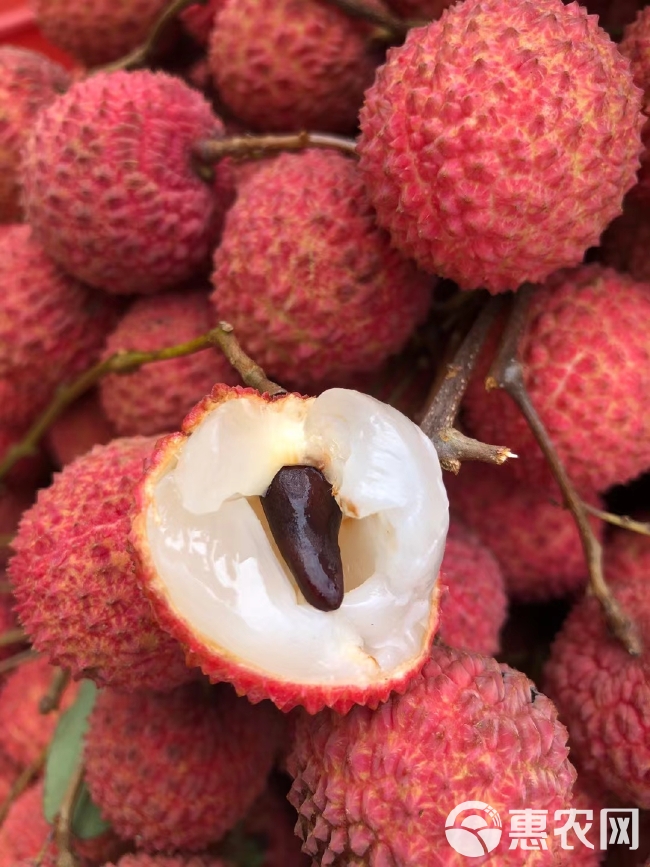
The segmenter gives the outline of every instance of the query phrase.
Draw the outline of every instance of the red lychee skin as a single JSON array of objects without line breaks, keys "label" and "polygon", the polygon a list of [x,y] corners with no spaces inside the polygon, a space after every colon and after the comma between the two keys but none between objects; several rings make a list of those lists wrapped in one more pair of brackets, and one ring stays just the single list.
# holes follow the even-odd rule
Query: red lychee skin
[{"label": "red lychee skin", "polygon": [[339,153],[312,150],[299,154],[284,154],[258,170],[243,186],[227,218],[222,241],[214,256],[213,293],[211,297],[218,317],[232,324],[244,348],[271,375],[299,390],[309,390],[313,385],[338,375],[377,369],[386,358],[403,347],[416,325],[427,315],[434,282],[389,246],[386,234],[378,228],[356,164]]},{"label": "red lychee skin", "polygon": [[58,467],[62,467],[88,452],[96,445],[105,445],[116,437],[115,427],[108,420],[100,404],[97,392],[92,391],[73,403],[52,425],[46,435],[47,448]]},{"label": "red lychee skin", "polygon": [[63,272],[49,257],[31,233],[28,225],[15,225],[6,229],[0,237],[0,274],[3,290],[0,305],[0,425],[15,427],[30,424],[51,399],[60,384],[82,372],[98,358],[106,336],[116,320],[115,302],[81,284]]},{"label": "red lychee skin", "polygon": [[138,571],[127,546],[136,485],[144,472],[144,464],[154,447],[155,439],[135,438],[115,440],[105,446],[96,447],[55,475],[53,485],[39,492],[36,504],[25,513],[12,546],[16,553],[9,562],[8,573],[14,587],[19,617],[35,648],[55,664],[71,670],[74,678],[88,677],[101,686],[113,686],[128,690],[144,688],[168,690],[196,675],[186,667],[180,647],[155,623],[150,607],[138,586]]},{"label": "red lychee skin", "polygon": [[[568,832],[567,841],[569,845],[573,846],[573,851],[566,850],[567,864],[571,867],[598,867],[605,859],[606,851],[600,849],[600,809],[613,805],[612,796],[603,790],[590,778],[578,769],[578,774],[569,803],[562,809],[592,810],[592,826],[584,833],[588,841],[593,845],[593,849],[583,844],[573,831]],[[587,816],[578,814],[577,823],[584,826],[590,821]],[[558,829],[566,822],[567,817],[563,816],[554,821],[554,827]]]},{"label": "red lychee skin", "polygon": [[52,829],[45,819],[43,813],[43,782],[41,781],[20,795],[11,807],[0,829],[0,867],[14,867],[23,860],[36,859],[44,845]]},{"label": "red lychee skin", "polygon": [[611,223],[601,239],[601,261],[617,270],[628,272],[634,279],[641,282],[650,283],[650,212],[647,204],[637,201],[635,197],[629,196],[625,204],[623,214]]},{"label": "red lychee skin", "polygon": [[55,45],[87,65],[94,66],[116,60],[139,46],[146,40],[153,25],[166,5],[164,0],[120,0],[116,3],[105,0],[89,3],[79,3],[74,0],[34,0],[34,8],[39,29]]},{"label": "red lychee skin", "polygon": [[22,666],[10,674],[0,694],[0,749],[21,769],[26,767],[36,760],[42,751],[50,742],[61,714],[74,703],[78,689],[78,684],[70,684],[65,690],[58,710],[45,714],[39,713],[39,703],[49,688],[54,674],[54,669],[45,658],[39,658]]},{"label": "red lychee skin", "polygon": [[488,655],[495,655],[500,649],[499,633],[506,617],[507,599],[501,570],[491,551],[469,530],[459,522],[450,524],[441,571],[443,590],[441,602],[439,636],[446,645]]},{"label": "red lychee skin", "polygon": [[153,855],[145,852],[139,852],[134,854],[126,854],[114,865],[109,863],[104,867],[232,867],[227,862],[208,853],[191,854],[185,853],[179,853],[172,855],[157,854]]},{"label": "red lychee skin", "polygon": [[581,768],[625,801],[645,809],[650,806],[650,735],[650,604],[647,591],[647,579],[650,568],[650,542],[648,538],[620,531],[605,548],[605,574],[623,610],[633,621],[639,632],[644,649],[640,656],[634,658],[608,630],[598,601],[592,596],[585,596],[571,611],[552,647],[551,656],[545,671],[545,685],[570,733],[572,752]]},{"label": "red lychee skin", "polygon": [[484,286],[494,293],[516,288],[524,281],[541,282],[558,268],[577,264],[620,210],[623,196],[634,184],[641,150],[641,94],[632,82],[628,64],[608,37],[576,2],[565,7],[560,0],[529,0],[515,4],[498,0],[465,0],[445,11],[439,21],[410,31],[404,46],[392,49],[367,94],[361,114],[360,165],[380,224],[389,230],[393,244],[427,271],[455,280],[464,290]]},{"label": "red lychee skin", "polygon": [[36,236],[50,255],[75,277],[112,293],[149,294],[184,281],[205,264],[219,233],[224,210],[209,183],[201,180],[192,167],[191,149],[196,140],[220,136],[224,128],[202,95],[167,73],[137,72],[99,73],[75,84],[68,92],[39,114],[24,150],[23,172],[26,214]]},{"label": "red lychee skin", "polygon": [[[333,867],[411,867],[417,865],[465,867],[467,859],[453,850],[445,838],[445,819],[452,809],[467,799],[488,802],[505,819],[509,810],[527,808],[548,810],[550,815],[567,803],[576,773],[567,758],[566,733],[551,702],[535,690],[531,681],[522,674],[485,657],[437,645],[423,671],[403,696],[393,697],[374,712],[358,706],[344,717],[325,711],[313,718],[299,717],[288,769],[294,780],[289,799],[300,814],[296,830],[305,842],[303,848],[317,862]],[[475,864],[524,865],[552,864],[559,848],[551,833],[548,838],[549,852],[510,850],[505,832],[496,853],[472,859]]]},{"label": "red lychee skin", "polygon": [[650,7],[645,7],[639,11],[634,21],[625,28],[624,35],[619,45],[620,52],[629,59],[632,73],[636,85],[646,92],[650,91]]},{"label": "red lychee skin", "polygon": [[224,103],[242,121],[255,129],[283,131],[313,129],[335,132],[349,132],[354,130],[364,91],[372,82],[379,58],[370,50],[371,25],[349,15],[323,0],[312,0],[308,4],[298,0],[225,0],[216,17],[209,44],[209,62],[215,84]]},{"label": "red lychee skin", "polygon": [[424,631],[420,652],[389,678],[366,686],[353,683],[341,685],[298,683],[272,676],[267,672],[237,658],[213,639],[207,646],[185,620],[181,619],[170,603],[164,582],[160,577],[147,543],[146,515],[158,482],[177,461],[186,440],[207,414],[224,401],[237,399],[243,396],[254,396],[262,400],[278,400],[251,388],[231,387],[217,383],[209,396],[197,404],[184,420],[182,431],[160,439],[151,458],[147,472],[136,492],[138,506],[132,522],[130,540],[139,568],[140,584],[150,601],[158,621],[164,630],[182,644],[186,651],[188,663],[198,666],[213,684],[226,681],[232,684],[239,695],[244,695],[254,704],[269,698],[280,710],[287,712],[299,706],[313,714],[327,706],[343,714],[357,703],[375,708],[393,692],[403,692],[427,661],[430,648],[439,623],[439,580],[435,585],[431,598],[429,623]]},{"label": "red lychee skin", "polygon": [[[554,274],[533,297],[526,326],[519,347],[527,390],[574,484],[583,492],[603,491],[613,484],[627,482],[650,467],[650,408],[643,398],[650,382],[650,350],[645,322],[650,321],[650,292],[647,285],[595,264]],[[510,464],[522,482],[550,490],[553,483],[546,462],[522,415],[507,395],[499,391],[486,392],[483,383],[491,360],[485,355],[468,387],[465,404],[467,426],[481,441],[506,444],[520,458]]]},{"label": "red lychee skin", "polygon": [[[202,352],[146,366],[130,374],[106,376],[99,385],[101,404],[107,417],[120,435],[149,435],[167,432],[178,428],[193,405],[210,391],[215,381],[235,385],[240,379],[220,351],[209,348]],[[214,325],[214,316],[206,292],[195,290],[144,297],[136,300],[106,342],[105,357],[127,350],[151,351],[187,342],[207,333]]]},{"label": "red lychee skin", "polygon": [[[445,480],[452,513],[465,523],[491,551],[502,569],[509,597],[519,602],[543,601],[557,598],[582,590],[586,584],[588,571],[584,553],[574,518],[562,505],[562,498],[559,488],[549,494],[517,479],[511,466],[493,467],[480,464],[465,464],[458,476],[446,475]],[[603,536],[603,523],[593,518],[592,528],[599,541]],[[594,502],[602,506],[597,497],[592,497]]]},{"label": "red lychee skin", "polygon": [[69,86],[69,75],[62,66],[35,52],[4,45],[0,49],[0,223],[12,223],[21,221],[19,169],[20,165],[20,153],[29,130],[38,112]]},{"label": "red lychee skin", "polygon": [[224,0],[207,0],[203,3],[195,3],[184,10],[179,17],[184,27],[197,42],[202,45],[207,45],[214,23],[215,17],[224,4]]},{"label": "red lychee skin", "polygon": [[281,715],[269,704],[255,708],[244,699],[238,699],[227,684],[214,689],[198,682],[165,694],[143,691],[127,694],[109,690],[100,693],[90,717],[85,749],[86,779],[92,798],[120,836],[134,839],[138,847],[151,851],[183,849],[196,852],[217,841],[241,819],[264,788],[279,745]]}]

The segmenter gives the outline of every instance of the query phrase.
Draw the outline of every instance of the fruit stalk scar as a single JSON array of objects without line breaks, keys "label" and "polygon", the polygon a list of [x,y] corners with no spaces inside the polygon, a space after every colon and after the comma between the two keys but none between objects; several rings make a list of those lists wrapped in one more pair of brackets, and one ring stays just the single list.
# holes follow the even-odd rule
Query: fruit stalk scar
[{"label": "fruit stalk scar", "polygon": [[331,611],[338,609],[342,604],[344,592],[343,568],[338,538],[342,517],[341,511],[332,493],[332,488],[320,470],[314,467],[298,465],[282,467],[275,476],[261,502],[272,534],[280,552],[308,603],[320,610]]}]

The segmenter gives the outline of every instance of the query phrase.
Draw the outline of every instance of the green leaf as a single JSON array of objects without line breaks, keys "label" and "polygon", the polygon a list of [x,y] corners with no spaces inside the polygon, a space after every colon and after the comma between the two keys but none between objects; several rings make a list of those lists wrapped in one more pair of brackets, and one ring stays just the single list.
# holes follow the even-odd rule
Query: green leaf
[{"label": "green leaf", "polygon": [[[48,752],[45,773],[43,809],[45,817],[49,824],[53,822],[58,813],[71,777],[82,755],[84,738],[88,724],[88,717],[95,701],[97,689],[93,681],[83,681],[80,685],[76,701],[60,718]],[[99,835],[110,827],[100,816],[97,808],[92,801],[84,783],[75,807],[72,826],[73,833],[83,839],[88,839]]]}]

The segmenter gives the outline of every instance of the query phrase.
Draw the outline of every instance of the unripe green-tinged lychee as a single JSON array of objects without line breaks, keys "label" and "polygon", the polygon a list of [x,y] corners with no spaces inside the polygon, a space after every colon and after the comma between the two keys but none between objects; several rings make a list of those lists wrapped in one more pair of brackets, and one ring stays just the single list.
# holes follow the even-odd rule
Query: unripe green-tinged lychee
[{"label": "unripe green-tinged lychee", "polygon": [[490,655],[496,654],[500,648],[499,633],[506,617],[507,601],[502,572],[491,551],[470,530],[457,521],[450,526],[441,569],[443,588],[441,606],[439,636],[443,642],[453,647]]},{"label": "unripe green-tinged lychee", "polygon": [[379,57],[370,47],[371,25],[344,12],[324,0],[226,0],[217,15],[210,39],[209,61],[213,77],[223,102],[240,120],[257,129],[285,131],[289,130],[316,129],[335,132],[349,132],[355,128],[364,91],[372,82]]},{"label": "unripe green-tinged lychee", "polygon": [[112,293],[151,293],[183,281],[204,265],[218,236],[224,208],[210,185],[194,172],[191,149],[196,140],[222,135],[223,127],[203,96],[175,77],[163,73],[139,72],[99,73],[75,84],[69,91],[40,113],[24,150],[23,175],[26,214],[37,238],[60,265],[79,279]]},{"label": "unripe green-tinged lychee", "polygon": [[21,220],[19,169],[20,165],[20,153],[26,137],[38,112],[69,86],[69,76],[63,67],[40,54],[11,46],[3,45],[0,49],[0,223],[11,223]]},{"label": "unripe green-tinged lychee", "polygon": [[378,227],[356,164],[338,153],[312,150],[301,154],[284,154],[257,171],[240,189],[238,197],[227,217],[222,242],[215,254],[212,298],[218,317],[232,324],[242,345],[271,376],[302,389],[339,375],[375,369],[390,355],[402,349],[413,329],[427,314],[434,282],[389,246],[386,234]]},{"label": "unripe green-tinged lychee", "polygon": [[624,194],[634,185],[641,149],[641,92],[634,86],[627,62],[608,37],[576,2],[565,7],[560,0],[527,0],[513,4],[502,0],[465,0],[445,11],[439,21],[411,31],[402,47],[390,49],[387,62],[378,72],[361,112],[360,165],[380,224],[389,230],[393,244],[427,270],[455,280],[464,290],[485,286],[493,293],[516,288],[524,281],[542,281],[558,268],[577,264],[620,210]]},{"label": "unripe green-tinged lychee", "polygon": [[215,17],[224,4],[224,0],[206,0],[206,2],[192,4],[179,15],[183,25],[193,38],[202,45],[207,45],[209,40],[210,34],[213,28]]},{"label": "unripe green-tinged lychee", "polygon": [[[650,346],[645,323],[650,320],[650,287],[607,268],[594,264],[555,273],[533,297],[519,347],[526,388],[572,481],[586,494],[604,490],[613,484],[627,482],[650,467],[650,407],[643,398],[650,384]],[[465,403],[467,426],[483,442],[506,443],[520,458],[511,465],[523,482],[551,489],[552,479],[544,458],[519,410],[506,394],[499,391],[485,392],[484,382],[491,360],[486,353],[468,388]]]},{"label": "unripe green-tinged lychee", "polygon": [[647,204],[638,200],[633,196],[629,196],[626,201],[623,214],[611,223],[601,239],[601,260],[618,271],[627,272],[637,281],[650,283],[650,211]]},{"label": "unripe green-tinged lychee", "polygon": [[133,838],[138,846],[149,851],[200,850],[217,841],[241,819],[264,788],[278,749],[283,717],[269,703],[256,707],[237,697],[231,687],[223,684],[214,689],[197,682],[165,694],[143,691],[127,694],[108,689],[100,693],[90,718],[85,750],[86,780],[93,799],[121,837]]},{"label": "unripe green-tinged lychee", "polygon": [[22,861],[36,859],[45,844],[52,829],[43,815],[43,781],[32,786],[20,795],[12,805],[0,829],[0,867],[14,867]]},{"label": "unripe green-tinged lychee", "polygon": [[87,65],[96,66],[116,60],[144,43],[154,23],[165,7],[165,0],[118,0],[114,2],[99,0],[89,3],[79,3],[74,0],[34,0],[34,8],[39,29],[55,45]]},{"label": "unripe green-tinged lychee", "polygon": [[[445,821],[452,810],[465,801],[487,802],[505,820],[509,810],[526,809],[548,810],[550,816],[568,802],[575,772],[568,760],[567,735],[551,702],[537,691],[527,677],[488,658],[440,646],[433,649],[431,659],[404,695],[392,697],[374,712],[356,706],[344,717],[326,710],[312,718],[301,716],[297,722],[293,749],[287,764],[294,781],[289,798],[300,814],[296,829],[305,842],[303,849],[318,863],[336,867],[412,867],[416,865],[460,867],[468,861],[445,840]],[[505,866],[554,864],[560,846],[549,830],[547,851],[510,850],[506,833],[492,855],[477,834],[474,864],[494,863]],[[502,823],[483,813],[484,826],[500,830]],[[483,839],[488,844],[491,831]]]},{"label": "unripe green-tinged lychee", "polygon": [[93,446],[106,444],[116,437],[115,427],[108,420],[100,404],[97,391],[93,390],[76,401],[61,414],[48,430],[45,439],[47,448],[57,467],[61,468],[91,450]]},{"label": "unripe green-tinged lychee", "polygon": [[0,298],[0,425],[16,427],[30,424],[51,399],[59,385],[85,370],[99,357],[106,336],[116,320],[116,307],[114,301],[87,287],[65,273],[53,262],[34,237],[28,225],[14,225],[0,235],[0,279],[2,283],[2,294]]},{"label": "unripe green-tinged lychee", "polygon": [[56,474],[53,485],[40,491],[35,505],[25,513],[12,546],[16,552],[7,567],[15,592],[19,617],[35,647],[54,664],[70,669],[75,678],[88,677],[102,686],[110,685],[126,689],[170,689],[194,675],[186,666],[180,647],[155,623],[151,609],[137,584],[138,572],[127,545],[134,500],[134,488],[143,474],[144,464],[153,449],[155,438],[116,439],[107,445],[97,447]]},{"label": "unripe green-tinged lychee", "polygon": [[546,688],[557,705],[560,716],[569,729],[572,753],[580,767],[625,801],[646,809],[650,806],[650,650],[650,604],[647,591],[648,574],[650,569],[650,539],[621,530],[605,548],[605,575],[623,610],[634,621],[644,647],[641,655],[636,657],[630,655],[619,640],[610,633],[598,600],[593,596],[586,596],[573,608],[554,643],[545,673]]},{"label": "unripe green-tinged lychee", "polygon": [[650,90],[650,7],[646,7],[639,11],[634,21],[625,28],[624,36],[619,45],[621,53],[629,59],[632,73],[634,78],[635,84],[648,94]]},{"label": "unripe green-tinged lychee", "polygon": [[[147,435],[167,432],[179,427],[185,415],[199,399],[209,392],[216,381],[233,385],[239,382],[239,377],[220,351],[212,348],[198,353],[148,365],[130,374],[107,376],[100,382],[99,391],[103,410],[119,435]],[[136,300],[106,342],[105,357],[128,350],[152,351],[187,342],[207,333],[214,326],[214,317],[207,293],[196,290],[161,294]]]},{"label": "unripe green-tinged lychee", "polygon": [[[575,520],[569,511],[562,506],[562,497],[559,489],[548,493],[517,478],[510,465],[499,467],[467,463],[456,478],[448,474],[445,480],[453,514],[471,528],[494,555],[503,571],[508,595],[516,601],[523,602],[549,600],[582,590],[587,580],[588,569]],[[593,518],[592,528],[597,538],[603,539],[603,523]]]}]

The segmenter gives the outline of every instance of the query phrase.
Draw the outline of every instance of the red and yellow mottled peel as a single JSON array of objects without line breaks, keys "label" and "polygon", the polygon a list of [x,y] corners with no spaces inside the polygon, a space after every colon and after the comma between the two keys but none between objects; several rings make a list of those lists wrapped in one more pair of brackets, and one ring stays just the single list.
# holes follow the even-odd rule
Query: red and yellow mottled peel
[{"label": "red and yellow mottled peel", "polygon": [[228,214],[222,242],[215,254],[212,299],[218,318],[230,322],[245,349],[271,376],[302,391],[343,374],[376,369],[390,355],[400,350],[429,308],[434,281],[389,246],[385,232],[378,228],[356,164],[339,153],[314,150],[299,154],[284,154],[259,168],[239,190],[238,199]]},{"label": "red and yellow mottled peel", "polygon": [[402,47],[392,49],[367,94],[361,114],[360,165],[380,224],[389,230],[393,244],[427,271],[455,280],[464,289],[487,288],[494,293],[516,288],[525,281],[540,282],[559,268],[577,264],[620,210],[624,194],[634,185],[641,151],[641,94],[632,81],[628,63],[607,35],[577,2],[564,6],[561,0],[465,0],[445,11],[439,21],[411,31]]},{"label": "red and yellow mottled peel", "polygon": [[139,587],[137,567],[126,545],[135,503],[134,489],[143,474],[144,464],[154,447],[155,439],[133,438],[113,441],[105,446],[98,446],[56,475],[51,486],[40,491],[35,505],[25,513],[12,546],[16,553],[9,562],[8,573],[14,587],[19,617],[35,647],[53,663],[71,670],[74,678],[88,677],[101,686],[113,686],[128,690],[144,688],[168,690],[196,675],[186,667],[180,646],[155,623],[150,607]]},{"label": "red and yellow mottled peel", "polygon": [[151,852],[180,850],[199,851],[217,841],[241,819],[264,788],[279,745],[282,717],[269,705],[254,707],[224,684],[214,689],[197,682],[163,695],[144,691],[128,694],[110,690],[100,693],[90,717],[84,756],[88,789],[103,815],[121,836],[134,839],[137,846]]},{"label": "red and yellow mottled peel", "polygon": [[[484,801],[500,812],[503,821],[511,809],[542,809],[551,814],[567,803],[576,774],[567,757],[566,730],[558,721],[555,708],[523,674],[498,664],[495,660],[437,645],[423,671],[403,696],[394,696],[374,712],[357,706],[344,717],[328,711],[313,718],[302,715],[297,722],[293,751],[288,758],[288,770],[294,780],[289,799],[300,815],[296,828],[314,862],[334,867],[409,867],[434,864],[443,867],[465,867],[468,859],[454,850],[445,839],[445,820],[452,809],[465,800]],[[495,853],[473,859],[472,864],[498,863],[501,867],[551,865],[559,847],[549,830],[547,851],[508,850],[510,841],[505,833]]]}]

